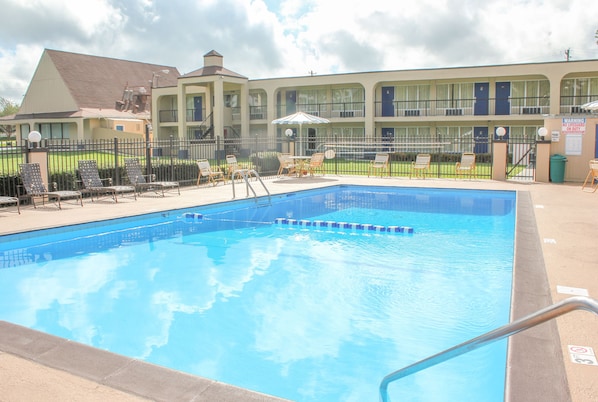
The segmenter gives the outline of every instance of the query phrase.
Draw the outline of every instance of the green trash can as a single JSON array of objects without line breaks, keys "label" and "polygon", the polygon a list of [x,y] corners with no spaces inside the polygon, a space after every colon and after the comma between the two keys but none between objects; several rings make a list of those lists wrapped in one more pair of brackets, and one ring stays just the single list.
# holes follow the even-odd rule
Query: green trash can
[{"label": "green trash can", "polygon": [[557,154],[550,156],[550,180],[554,183],[563,183],[565,175],[565,164],[567,160],[565,156]]}]

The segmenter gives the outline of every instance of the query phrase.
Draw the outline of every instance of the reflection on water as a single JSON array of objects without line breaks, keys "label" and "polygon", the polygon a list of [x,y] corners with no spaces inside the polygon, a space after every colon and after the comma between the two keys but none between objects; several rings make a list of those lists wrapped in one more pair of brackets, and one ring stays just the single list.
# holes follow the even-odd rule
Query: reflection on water
[{"label": "reflection on water", "polygon": [[[70,235],[63,231],[46,231],[42,237],[16,237],[2,244],[3,262],[0,277],[4,290],[0,295],[0,318],[104,349],[263,392],[301,401],[353,401],[376,400],[379,380],[389,372],[498,326],[508,321],[514,220],[514,197],[499,193],[497,199],[484,200],[482,192],[467,192],[460,200],[455,192],[447,193],[443,203],[436,191],[391,196],[386,189],[361,195],[344,187],[338,192],[317,194],[313,197],[291,197],[269,208],[244,207],[235,211],[202,211],[207,219],[191,222],[178,213],[171,217],[154,217],[145,225],[103,227],[103,234],[94,234],[95,228],[84,226]],[[504,342],[401,381],[400,387],[390,389],[391,397],[415,401],[444,400],[503,400],[505,349]],[[416,228],[415,235],[388,235],[283,227],[264,223],[289,214],[298,219],[320,219],[379,224],[402,224]],[[458,204],[465,215],[442,210],[431,214],[413,210],[417,202],[426,210],[433,204]]]}]

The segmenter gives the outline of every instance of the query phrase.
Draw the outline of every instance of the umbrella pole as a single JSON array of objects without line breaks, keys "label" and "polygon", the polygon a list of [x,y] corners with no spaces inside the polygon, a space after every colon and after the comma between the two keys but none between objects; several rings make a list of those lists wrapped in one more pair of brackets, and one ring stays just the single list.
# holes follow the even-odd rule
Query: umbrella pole
[{"label": "umbrella pole", "polygon": [[302,132],[302,124],[300,124],[299,127],[299,131],[300,149],[300,156],[303,156],[304,154],[303,149]]}]

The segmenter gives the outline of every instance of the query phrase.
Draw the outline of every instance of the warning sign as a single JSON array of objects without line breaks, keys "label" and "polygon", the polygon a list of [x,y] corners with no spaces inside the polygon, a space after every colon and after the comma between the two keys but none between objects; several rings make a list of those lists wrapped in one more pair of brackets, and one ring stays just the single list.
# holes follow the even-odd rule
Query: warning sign
[{"label": "warning sign", "polygon": [[594,365],[598,366],[598,362],[594,353],[593,347],[586,346],[568,345],[568,349],[570,356],[572,362],[574,363],[588,365]]},{"label": "warning sign", "polygon": [[586,130],[586,118],[562,118],[562,133],[566,135],[567,134],[584,134]]}]

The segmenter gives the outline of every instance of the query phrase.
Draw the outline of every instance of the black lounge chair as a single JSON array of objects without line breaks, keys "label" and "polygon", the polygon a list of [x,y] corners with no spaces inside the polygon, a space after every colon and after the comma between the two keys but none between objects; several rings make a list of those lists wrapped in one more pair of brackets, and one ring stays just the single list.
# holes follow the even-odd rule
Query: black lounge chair
[{"label": "black lounge chair", "polygon": [[18,197],[2,196],[0,196],[0,205],[7,205],[16,204],[18,213],[20,214],[20,201]]},{"label": "black lounge chair", "polygon": [[37,208],[35,201],[36,198],[42,198],[42,205],[46,200],[55,202],[60,210],[62,208],[61,203],[62,199],[70,199],[75,198],[80,205],[83,206],[81,191],[72,191],[68,190],[60,191],[48,191],[43,182],[39,163],[20,164],[21,174],[21,180],[27,195],[31,198],[34,208]]},{"label": "black lounge chair", "polygon": [[[110,195],[115,202],[118,202],[118,194],[124,195],[122,194],[132,193],[135,200],[136,200],[136,192],[134,186],[118,185],[112,186],[112,178],[102,179],[100,178],[96,160],[78,160],[79,174],[85,190],[90,193],[93,202],[94,195],[98,200],[101,195]],[[102,183],[105,181],[109,182],[107,186]]]},{"label": "black lounge chair", "polygon": [[136,190],[139,194],[143,191],[147,191],[152,190],[157,193],[160,191],[163,197],[167,190],[176,190],[180,196],[180,188],[178,182],[160,181],[155,181],[155,175],[151,174],[147,175],[143,175],[141,166],[137,158],[129,158],[125,160],[125,169],[130,183],[134,185]]}]

